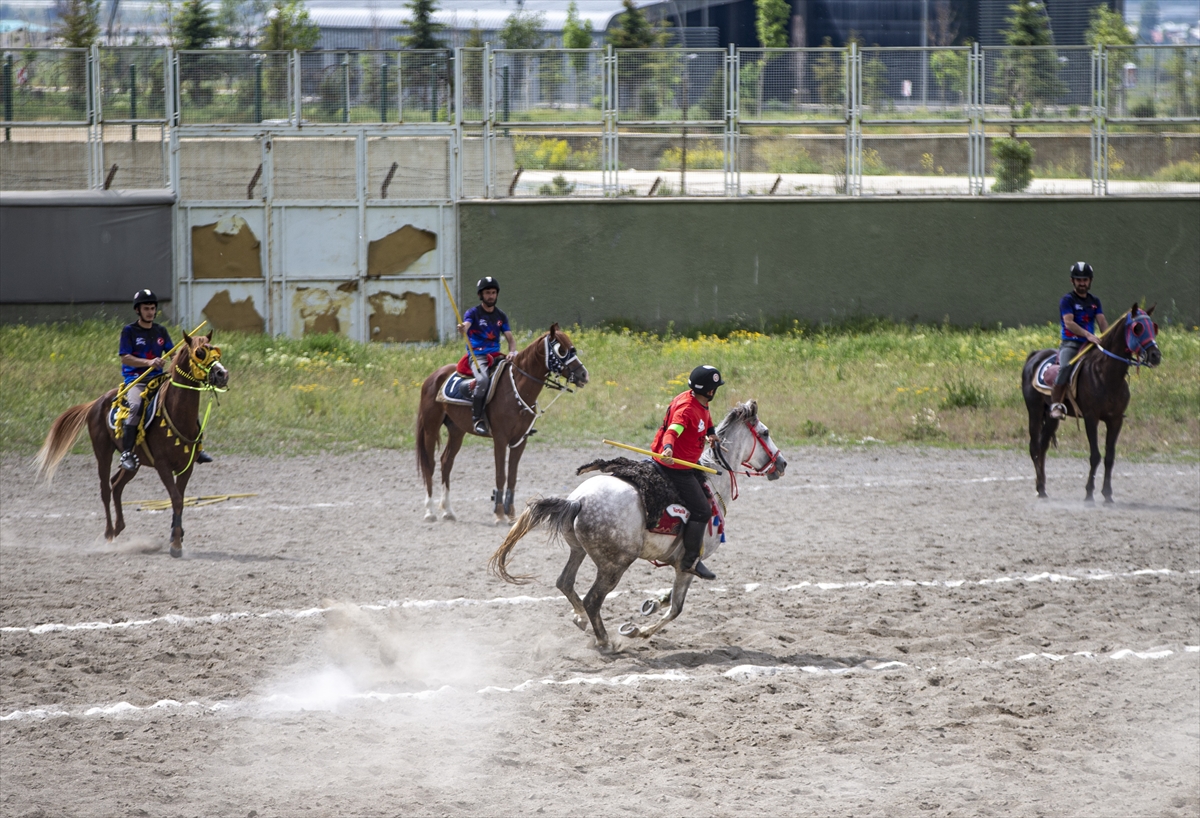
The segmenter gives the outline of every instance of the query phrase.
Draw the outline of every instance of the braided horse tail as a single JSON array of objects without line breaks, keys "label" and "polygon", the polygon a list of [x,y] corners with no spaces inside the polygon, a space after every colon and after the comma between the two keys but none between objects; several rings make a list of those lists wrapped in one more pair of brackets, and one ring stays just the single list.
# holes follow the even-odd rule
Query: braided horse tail
[{"label": "braided horse tail", "polygon": [[92,408],[104,398],[100,398],[95,401],[71,407],[54,420],[41,447],[35,456],[32,464],[36,471],[37,479],[50,483],[60,462],[73,445],[80,432],[87,422],[88,415]]}]

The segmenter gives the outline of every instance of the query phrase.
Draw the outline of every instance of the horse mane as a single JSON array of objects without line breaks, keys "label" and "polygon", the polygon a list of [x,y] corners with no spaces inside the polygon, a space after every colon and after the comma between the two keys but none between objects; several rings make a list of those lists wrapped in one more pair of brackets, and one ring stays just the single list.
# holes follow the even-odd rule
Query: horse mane
[{"label": "horse mane", "polygon": [[722,435],[733,424],[737,422],[747,422],[757,417],[757,404],[755,400],[751,399],[745,402],[737,404],[732,408],[719,424],[716,431],[718,435]]}]

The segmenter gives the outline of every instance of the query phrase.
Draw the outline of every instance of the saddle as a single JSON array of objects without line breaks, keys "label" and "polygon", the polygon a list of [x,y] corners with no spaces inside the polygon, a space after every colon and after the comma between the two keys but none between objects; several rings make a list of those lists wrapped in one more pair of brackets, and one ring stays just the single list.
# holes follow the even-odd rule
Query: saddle
[{"label": "saddle", "polygon": [[[475,380],[472,376],[466,376],[454,371],[438,391],[436,395],[436,401],[453,405],[472,406],[472,391]],[[510,363],[507,359],[501,359],[493,368],[490,373],[490,383],[485,405],[491,402],[497,389],[501,374]]]},{"label": "saddle", "polygon": [[[635,461],[622,457],[609,460],[597,459],[578,468],[577,475],[596,471],[616,477],[630,484],[637,490],[642,501],[646,516],[645,522],[648,532],[678,537],[691,514],[682,503],[674,487],[660,472],[652,460]],[[720,542],[725,542],[723,521],[716,499],[709,486],[705,484],[703,488],[711,506],[712,514],[709,523],[710,534],[715,530],[720,536]]]},{"label": "saddle", "polygon": [[[1036,390],[1046,396],[1051,396],[1054,382],[1060,368],[1057,354],[1049,357],[1038,366],[1033,377],[1033,385]],[[1071,373],[1065,397],[1076,415],[1080,415],[1076,400],[1077,382],[1081,368],[1077,362]]]},{"label": "saddle", "polygon": [[[147,423],[157,417],[161,408],[161,399],[164,391],[161,387],[167,381],[167,375],[163,374],[146,382],[146,389],[143,395],[143,410],[139,421],[136,445],[141,448],[143,457],[149,465],[154,466],[154,459],[145,443]],[[106,416],[106,427],[120,440],[118,430],[124,426],[131,410],[126,398],[122,396],[120,400],[114,402]],[[162,419],[159,424],[166,426],[166,420]],[[168,429],[168,437],[172,433]]]}]

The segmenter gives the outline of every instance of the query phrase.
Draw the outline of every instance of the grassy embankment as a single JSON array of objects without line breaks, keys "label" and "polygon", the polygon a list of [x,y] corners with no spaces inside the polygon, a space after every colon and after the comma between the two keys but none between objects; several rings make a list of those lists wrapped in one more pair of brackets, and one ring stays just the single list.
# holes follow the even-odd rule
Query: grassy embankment
[{"label": "grassy embankment", "polygon": [[[687,371],[700,361],[719,365],[729,382],[714,409],[754,396],[776,437],[789,444],[905,443],[1025,449],[1026,411],[1019,390],[1020,369],[1028,351],[1055,345],[1054,326],[988,331],[880,324],[866,327],[818,330],[798,327],[771,336],[741,331],[722,337],[658,337],[622,331],[576,330],[571,334],[591,374],[591,384],[576,394],[564,396],[541,421],[532,445],[592,443],[606,437],[647,445],[670,397],[683,389]],[[269,455],[411,447],[419,383],[436,367],[458,358],[460,346],[417,347],[364,345],[325,335],[297,340],[222,333],[217,337],[232,383],[214,410],[208,438],[212,452]],[[94,322],[73,325],[0,327],[0,451],[27,455],[36,450],[54,417],[72,404],[91,400],[118,382],[117,324]],[[1120,455],[1195,458],[1200,447],[1200,331],[1165,327],[1159,338],[1165,361],[1159,368],[1131,375],[1132,401],[1120,445]],[[1086,452],[1086,436],[1069,420],[1060,431],[1060,453]],[[90,451],[85,438],[74,451]]]}]

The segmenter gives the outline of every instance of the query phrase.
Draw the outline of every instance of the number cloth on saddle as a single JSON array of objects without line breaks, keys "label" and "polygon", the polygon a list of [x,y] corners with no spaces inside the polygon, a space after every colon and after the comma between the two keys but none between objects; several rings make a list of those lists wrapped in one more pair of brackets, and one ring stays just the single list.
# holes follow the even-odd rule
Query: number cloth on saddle
[{"label": "number cloth on saddle", "polygon": [[[578,468],[577,475],[598,471],[618,478],[632,485],[639,493],[645,510],[647,530],[667,534],[677,534],[681,524],[687,520],[687,514],[674,487],[658,470],[652,460],[635,461],[622,457],[609,460],[597,459]],[[705,484],[704,489],[713,507],[714,516],[709,525],[716,524],[719,532],[723,532],[723,524],[710,488]]]}]

